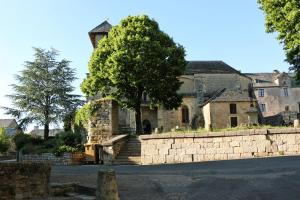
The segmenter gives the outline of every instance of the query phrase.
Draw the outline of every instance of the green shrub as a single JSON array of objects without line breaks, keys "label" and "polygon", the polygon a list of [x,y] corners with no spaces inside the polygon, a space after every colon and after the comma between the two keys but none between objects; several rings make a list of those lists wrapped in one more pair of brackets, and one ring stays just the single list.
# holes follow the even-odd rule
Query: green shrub
[{"label": "green shrub", "polygon": [[70,153],[79,152],[79,149],[77,148],[66,145],[61,145],[63,146],[60,146],[56,148],[55,148],[53,153],[58,156],[62,155],[64,153]]},{"label": "green shrub", "polygon": [[16,150],[20,151],[18,150],[21,150],[26,144],[30,144],[32,143],[32,139],[30,135],[22,133],[18,133],[20,134],[16,134],[13,138],[14,144],[15,142]]},{"label": "green shrub", "polygon": [[67,132],[62,132],[56,135],[56,139],[58,143],[58,144],[63,145],[71,146],[72,147],[76,147],[81,144],[82,139],[80,134],[79,133]]}]

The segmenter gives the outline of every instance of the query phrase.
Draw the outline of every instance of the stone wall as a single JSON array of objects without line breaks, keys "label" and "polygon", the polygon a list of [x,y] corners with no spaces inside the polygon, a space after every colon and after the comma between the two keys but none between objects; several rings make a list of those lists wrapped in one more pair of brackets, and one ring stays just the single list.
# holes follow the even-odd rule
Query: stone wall
[{"label": "stone wall", "polygon": [[196,133],[181,133],[157,134],[140,136],[141,142],[141,160],[142,164],[182,163],[191,162],[197,162],[215,160],[221,160],[238,159],[269,156],[292,155],[300,155],[300,128],[287,128],[283,129],[262,129],[226,132]]},{"label": "stone wall", "polygon": [[25,199],[40,199],[47,196],[49,192],[49,186],[50,169],[51,171],[50,165],[46,164],[28,163],[0,163],[0,199],[14,199],[18,200]]},{"label": "stone wall", "polygon": [[44,163],[48,163],[52,165],[72,165],[81,164],[83,161],[84,163],[84,154],[82,153],[65,153],[61,156],[55,156],[54,154],[50,153],[44,153],[40,155],[36,154],[21,155],[21,161],[24,162],[29,162]]},{"label": "stone wall", "polygon": [[117,134],[118,130],[118,120],[119,122],[118,111],[119,109],[117,104],[115,101],[108,99],[102,99],[95,101],[91,102],[91,105],[93,112],[89,122],[89,129],[88,133],[89,137],[88,143],[98,143],[98,144],[104,141],[111,139],[113,135]]}]

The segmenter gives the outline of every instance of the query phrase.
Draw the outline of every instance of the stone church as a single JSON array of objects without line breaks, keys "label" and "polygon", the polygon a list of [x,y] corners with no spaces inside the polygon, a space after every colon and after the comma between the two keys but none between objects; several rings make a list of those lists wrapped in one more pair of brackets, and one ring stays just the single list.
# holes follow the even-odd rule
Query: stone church
[{"label": "stone church", "polygon": [[[186,67],[185,73],[179,78],[183,83],[178,92],[184,96],[182,104],[178,109],[166,110],[161,106],[152,110],[148,103],[148,98],[146,94],[143,95],[141,112],[142,114],[142,121],[144,132],[147,134],[155,132],[165,132],[170,131],[175,128],[185,128],[196,129],[204,127],[208,130],[238,126],[242,124],[257,124],[257,118],[256,101],[252,94],[251,87],[251,79],[241,73],[222,61],[189,61]],[[120,108],[116,103],[111,103],[111,110],[114,115],[112,119],[114,124],[111,130],[116,134],[134,132],[135,126],[135,116],[133,111]],[[96,48],[98,42],[102,37],[106,36],[113,26],[105,21],[90,31],[89,36],[93,47]],[[92,122],[94,128],[97,127],[97,122]],[[98,99],[95,96],[93,100]]]}]

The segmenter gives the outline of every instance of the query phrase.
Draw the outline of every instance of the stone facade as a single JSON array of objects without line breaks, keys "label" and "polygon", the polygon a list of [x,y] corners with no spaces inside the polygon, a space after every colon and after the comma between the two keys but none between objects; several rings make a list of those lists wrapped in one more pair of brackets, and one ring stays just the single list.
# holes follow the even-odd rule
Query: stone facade
[{"label": "stone facade", "polygon": [[[211,102],[205,105],[203,109],[203,113],[205,122],[205,129],[208,130],[221,129],[225,128],[232,127],[231,117],[236,117],[237,121],[237,126],[249,124],[250,122],[248,113],[251,107],[251,106],[250,102],[238,102],[235,101],[231,102]],[[234,114],[230,113],[230,104],[234,104],[236,107],[236,113]],[[256,119],[252,120],[253,124],[258,124],[257,117]]]},{"label": "stone facade", "polygon": [[255,95],[257,99],[262,114],[265,119],[265,123],[274,125],[291,124],[293,120],[297,118],[297,115],[300,111],[300,87],[295,82],[293,78],[293,74],[284,73],[279,73],[277,70],[272,73],[250,73],[246,75],[252,78],[253,86],[255,90]]},{"label": "stone facade", "polygon": [[47,196],[49,192],[49,187],[50,169],[51,171],[50,165],[46,164],[28,163],[0,163],[0,199],[6,200],[11,199],[21,200],[26,199],[41,199]]},{"label": "stone facade", "polygon": [[[185,127],[196,129],[204,126],[203,107],[205,103],[215,97],[216,93],[222,95],[219,91],[225,89],[247,93],[252,80],[222,61],[189,61],[183,75],[179,77],[180,81],[183,83],[177,92],[183,95],[183,101],[182,106],[177,109],[171,110],[167,110],[162,106],[157,107],[159,108],[150,109],[149,103],[146,92],[143,96],[142,101],[141,117],[144,130],[145,133],[150,133],[157,129],[161,132],[166,132],[177,127]],[[118,120],[118,131],[112,131],[114,134],[119,133],[124,133],[129,130],[135,131],[135,118],[134,111],[118,108],[118,117],[114,118],[116,119],[115,124]],[[103,36],[108,34],[112,26],[106,21],[101,24],[89,32],[89,35],[94,49]],[[89,132],[91,132],[91,137],[96,137],[91,139],[99,142],[110,139],[106,133],[106,131],[102,132],[98,122],[94,123],[92,119],[92,125],[94,125]],[[240,121],[244,123],[243,118],[247,118],[247,114],[243,112],[239,114],[244,116],[239,116]],[[232,99],[222,100],[226,102],[232,102]],[[93,99],[99,99],[101,95],[98,96]],[[216,120],[213,124],[219,123]],[[229,117],[223,113],[224,117]],[[212,118],[214,114],[215,113],[211,113]],[[246,101],[250,103],[250,99]],[[97,113],[100,114],[101,110]]]},{"label": "stone facade", "polygon": [[142,148],[141,151],[141,162],[145,165],[152,164],[175,163],[179,163],[196,162],[216,160],[225,160],[272,156],[289,155],[300,155],[300,128],[287,128],[285,129],[264,129],[248,130],[233,132],[201,133],[181,133],[159,134],[148,135],[140,136]]}]

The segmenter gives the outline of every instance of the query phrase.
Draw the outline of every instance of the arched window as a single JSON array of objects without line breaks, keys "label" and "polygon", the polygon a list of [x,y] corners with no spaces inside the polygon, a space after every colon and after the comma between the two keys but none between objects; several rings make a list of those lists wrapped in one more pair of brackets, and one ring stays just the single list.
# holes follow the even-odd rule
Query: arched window
[{"label": "arched window", "polygon": [[182,113],[182,123],[189,123],[189,110],[187,106],[185,105],[183,105],[181,109]]}]

